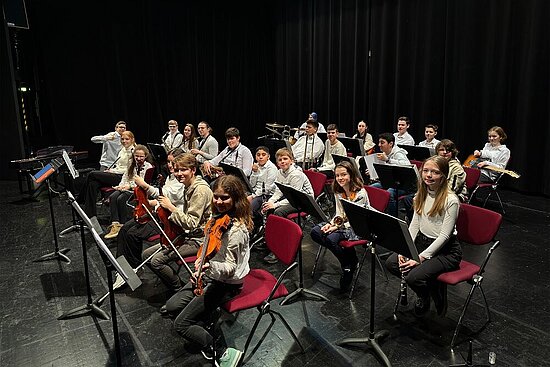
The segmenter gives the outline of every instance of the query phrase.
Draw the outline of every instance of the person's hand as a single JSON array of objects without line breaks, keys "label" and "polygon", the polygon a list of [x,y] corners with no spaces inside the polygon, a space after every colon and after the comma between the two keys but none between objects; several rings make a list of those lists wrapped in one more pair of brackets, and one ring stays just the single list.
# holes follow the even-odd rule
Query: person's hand
[{"label": "person's hand", "polygon": [[252,170],[253,172],[257,172],[259,168],[259,165],[256,163],[255,162],[252,166]]},{"label": "person's hand", "polygon": [[474,156],[477,158],[479,158],[481,156],[481,152],[479,150],[475,150],[474,152]]},{"label": "person's hand", "polygon": [[262,214],[266,214],[264,213],[271,209],[274,209],[274,203],[268,201],[262,204],[262,208],[261,210]]},{"label": "person's hand", "polygon": [[248,195],[247,198],[248,202],[251,203],[254,198],[253,195]]},{"label": "person's hand", "polygon": [[477,167],[480,168],[484,167],[488,165],[488,162],[484,161],[477,163]]},{"label": "person's hand", "polygon": [[199,154],[201,151],[198,149],[194,148],[190,150],[191,153],[195,155]]},{"label": "person's hand", "polygon": [[203,169],[208,176],[212,175],[211,174],[211,172],[212,164],[207,161],[203,163]]},{"label": "person's hand", "polygon": [[174,211],[172,210],[176,208],[166,196],[160,196],[158,197],[157,198],[158,202],[160,205],[162,207],[171,211]]},{"label": "person's hand", "polygon": [[384,153],[376,153],[377,159],[378,159],[382,161],[386,162],[388,159],[387,155]]},{"label": "person's hand", "polygon": [[145,181],[141,176],[135,175],[134,177],[134,181],[136,184],[138,186],[145,189],[146,188],[148,184]]},{"label": "person's hand", "polygon": [[330,224],[332,223],[328,223],[321,227],[321,231],[325,234],[329,234],[335,231],[338,227],[337,226]]}]

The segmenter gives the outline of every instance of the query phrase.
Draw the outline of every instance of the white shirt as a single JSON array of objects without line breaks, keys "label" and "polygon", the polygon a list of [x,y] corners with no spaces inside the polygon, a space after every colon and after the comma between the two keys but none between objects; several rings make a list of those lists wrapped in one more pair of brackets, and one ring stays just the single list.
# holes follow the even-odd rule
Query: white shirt
[{"label": "white shirt", "polygon": [[323,161],[321,166],[316,169],[321,170],[334,170],[335,166],[335,163],[331,154],[343,156],[347,156],[347,152],[345,146],[338,140],[335,141],[335,144],[331,144],[328,138],[325,142],[325,147],[324,152]]},{"label": "white shirt", "polygon": [[240,143],[237,147],[233,149],[227,147],[214,158],[208,161],[214,166],[218,166],[220,162],[221,163],[229,164],[230,165],[242,169],[246,176],[250,176],[252,169],[252,165],[254,160],[251,151],[247,147]]},{"label": "white shirt", "polygon": [[256,172],[252,171],[250,178],[250,183],[253,190],[252,196],[256,197],[260,196],[264,194],[269,196],[273,195],[274,192],[277,187],[275,183],[276,177],[277,179],[278,169],[274,163],[268,160],[263,166],[259,166],[258,170]]},{"label": "white shirt", "polygon": [[[315,134],[311,136],[305,135],[300,137],[294,145],[292,145],[292,149],[295,160],[295,162],[304,162],[304,160],[311,162],[315,162],[323,153],[324,149],[324,145],[321,139]],[[312,150],[313,152],[313,158],[312,155]]]},{"label": "white shirt", "polygon": [[427,140],[424,140],[419,143],[418,146],[431,148],[435,149],[436,146],[440,141],[435,138],[433,138],[431,142],[427,142]]},{"label": "white shirt", "polygon": [[393,134],[395,138],[395,144],[400,145],[410,145],[414,146],[415,144],[414,138],[407,132],[406,131],[403,135],[399,135],[397,132]]}]

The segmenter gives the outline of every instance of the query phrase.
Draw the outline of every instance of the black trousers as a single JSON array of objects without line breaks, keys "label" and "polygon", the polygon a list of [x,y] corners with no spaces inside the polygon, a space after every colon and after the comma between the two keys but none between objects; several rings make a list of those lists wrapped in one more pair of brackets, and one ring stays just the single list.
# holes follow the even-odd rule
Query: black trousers
[{"label": "black trousers", "polygon": [[[462,256],[461,246],[454,235],[447,241],[436,255],[431,258],[426,260],[409,271],[405,276],[405,280],[410,288],[421,298],[425,298],[429,297],[431,289],[437,284],[437,277],[439,274],[457,269],[460,263]],[[394,253],[387,258],[385,265],[388,270],[397,277],[401,278],[401,272],[399,268],[398,258],[398,254]],[[426,249],[434,240],[426,236],[419,232],[416,237],[415,244],[419,253]]]},{"label": "black trousers", "polygon": [[107,187],[119,185],[123,174],[118,174],[107,172],[93,171],[88,174],[84,189],[79,194],[77,201],[84,204],[84,212],[90,217],[96,216],[97,212],[96,207],[96,201],[98,192],[101,187]]},{"label": "black trousers", "polygon": [[143,225],[132,219],[125,223],[121,228],[117,237],[118,247],[116,257],[124,255],[131,267],[136,268],[142,261],[142,254],[143,242],[145,240],[153,235],[158,233],[158,230],[153,222],[148,222]]}]

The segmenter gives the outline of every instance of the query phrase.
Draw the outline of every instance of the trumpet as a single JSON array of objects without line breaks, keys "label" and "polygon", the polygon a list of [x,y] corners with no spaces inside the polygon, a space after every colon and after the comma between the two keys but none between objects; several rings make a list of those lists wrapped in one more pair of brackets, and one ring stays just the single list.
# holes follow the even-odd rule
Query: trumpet
[{"label": "trumpet", "polygon": [[342,228],[348,220],[346,216],[335,216],[330,223],[332,225],[337,227],[338,228]]}]

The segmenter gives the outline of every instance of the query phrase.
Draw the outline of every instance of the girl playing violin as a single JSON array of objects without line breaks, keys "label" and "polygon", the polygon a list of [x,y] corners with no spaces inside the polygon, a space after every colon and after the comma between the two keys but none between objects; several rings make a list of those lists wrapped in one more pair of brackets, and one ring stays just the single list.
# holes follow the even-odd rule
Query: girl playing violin
[{"label": "girl playing violin", "polygon": [[333,183],[333,190],[335,198],[336,208],[335,216],[330,223],[322,223],[315,226],[311,232],[311,238],[320,245],[327,248],[334,254],[341,264],[342,271],[342,275],[340,279],[340,287],[341,291],[347,291],[351,283],[356,267],[358,261],[355,248],[345,248],[340,246],[339,242],[343,240],[357,240],[358,238],[355,234],[345,218],[345,214],[340,199],[345,199],[353,202],[359,205],[365,206],[369,204],[368,194],[364,188],[363,183],[356,170],[349,162],[343,161],[335,166],[335,180]]},{"label": "girl playing violin", "polygon": [[[161,313],[172,315],[176,315],[174,326],[176,330],[183,338],[201,348],[205,355],[213,353],[213,336],[203,327],[217,308],[240,293],[243,284],[244,278],[249,272],[249,232],[253,226],[250,211],[250,206],[243,185],[238,178],[229,175],[218,178],[213,184],[212,217],[206,226],[206,237],[202,246],[208,246],[212,250],[203,261],[199,258],[195,264],[194,278],[179,291],[167,301],[166,305],[161,308]],[[221,356],[218,360],[219,366],[237,366],[242,356],[242,352],[232,347],[224,350],[217,350],[215,355]],[[204,277],[208,277],[208,284],[203,290],[203,295],[197,295],[197,278],[201,283]]]}]

